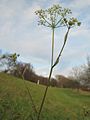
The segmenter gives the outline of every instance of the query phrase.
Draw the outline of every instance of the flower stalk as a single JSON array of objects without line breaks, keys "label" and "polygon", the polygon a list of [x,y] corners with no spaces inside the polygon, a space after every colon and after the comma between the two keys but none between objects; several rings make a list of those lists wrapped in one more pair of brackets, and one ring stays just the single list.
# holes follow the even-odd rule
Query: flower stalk
[{"label": "flower stalk", "polygon": [[[50,71],[48,79],[49,84],[47,84],[43,97],[42,101],[41,102],[40,108],[38,113],[37,120],[40,120],[41,111],[42,111],[44,103],[45,103],[45,101],[48,89],[50,85],[52,73],[55,66],[58,64],[63,51],[66,44],[66,43],[70,29],[76,26],[80,26],[81,22],[79,22],[76,18],[70,17],[68,16],[73,13],[71,11],[71,10],[67,8],[63,8],[59,5],[54,5],[50,8],[45,10],[42,10],[42,9],[35,12],[36,14],[37,16],[38,14],[39,19],[38,23],[40,24],[38,25],[44,25],[42,26],[48,27],[52,29],[52,47],[51,60],[51,64]],[[66,33],[64,37],[64,41],[62,46],[57,57],[56,58],[55,63],[54,60],[54,45],[55,37],[54,39],[55,30],[56,28],[60,28],[63,27],[67,27],[67,29]]]}]

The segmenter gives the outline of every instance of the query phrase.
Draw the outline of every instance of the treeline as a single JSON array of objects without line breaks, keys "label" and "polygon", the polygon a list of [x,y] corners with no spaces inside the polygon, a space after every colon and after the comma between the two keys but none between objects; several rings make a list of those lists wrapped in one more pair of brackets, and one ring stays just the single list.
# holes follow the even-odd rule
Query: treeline
[{"label": "treeline", "polygon": [[75,81],[79,82],[80,86],[81,89],[85,90],[85,89],[90,91],[90,56],[88,56],[86,60],[87,60],[86,64],[84,64],[80,66],[72,68],[72,70],[70,74],[69,79],[71,79]]},{"label": "treeline", "polygon": [[83,67],[82,68],[84,69],[81,69],[81,66],[79,70],[79,68],[73,68],[71,72],[71,74],[68,78],[62,75],[56,75],[55,78],[51,78],[51,80],[52,81],[48,82],[48,77],[41,76],[36,74],[34,70],[32,65],[29,63],[18,62],[17,59],[20,56],[15,53],[13,54],[6,54],[1,56],[0,59],[0,65],[1,71],[6,72],[4,73],[8,73],[16,77],[21,78],[22,78],[22,74],[24,78],[24,79],[35,83],[37,84],[41,84],[45,85],[49,84],[50,86],[64,88],[88,88],[88,84],[90,84],[90,58],[88,57],[87,61],[87,65]]},{"label": "treeline", "polygon": [[56,75],[55,78],[51,78],[51,80],[52,81],[48,82],[48,77],[41,76],[36,74],[34,70],[32,65],[29,63],[25,63],[19,62],[17,65],[17,69],[14,69],[10,71],[10,75],[11,74],[17,77],[21,78],[21,74],[23,74],[23,72],[26,66],[27,66],[27,68],[24,73],[24,79],[35,83],[38,84],[47,85],[48,84],[53,87],[69,88],[78,88],[79,86],[79,82],[73,80],[61,75]]}]

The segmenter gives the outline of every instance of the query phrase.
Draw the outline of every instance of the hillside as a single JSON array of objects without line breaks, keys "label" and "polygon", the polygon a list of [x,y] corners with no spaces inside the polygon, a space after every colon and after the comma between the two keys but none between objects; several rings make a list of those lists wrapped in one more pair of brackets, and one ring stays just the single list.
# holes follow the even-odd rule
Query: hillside
[{"label": "hillside", "polygon": [[[50,86],[47,96],[41,116],[42,117],[41,120],[83,120],[83,116],[84,118],[84,120],[90,120],[89,117],[90,117],[89,114],[85,114],[84,107],[86,110],[90,109],[90,93],[82,92],[83,91],[78,92],[77,90],[67,89],[63,89],[51,87]],[[27,90],[25,87],[24,81],[22,79],[18,79],[12,76],[2,73],[0,73],[0,120],[30,120],[30,115],[34,115],[34,113],[31,108],[31,102],[29,98]],[[45,87],[41,85],[37,85],[33,83],[26,81],[26,83],[28,87],[32,94],[32,96],[37,107],[38,110],[40,105],[41,101],[45,88]]]}]

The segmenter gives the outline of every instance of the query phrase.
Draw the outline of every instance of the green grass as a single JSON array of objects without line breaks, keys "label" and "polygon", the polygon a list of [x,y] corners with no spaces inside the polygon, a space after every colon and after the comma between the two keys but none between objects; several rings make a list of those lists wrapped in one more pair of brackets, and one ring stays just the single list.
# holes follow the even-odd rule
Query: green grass
[{"label": "green grass", "polygon": [[[90,109],[90,93],[80,91],[79,93],[77,90],[67,89],[54,88],[50,87],[48,91],[47,97],[45,102],[43,110],[41,114],[41,120],[90,120],[90,116],[88,113],[85,117],[84,115],[83,108],[85,105],[87,108],[85,109]],[[24,82],[22,79],[18,79],[9,75],[3,74],[5,73],[0,73],[0,120],[31,120],[30,117],[30,115],[36,116],[33,114],[35,114],[33,110],[32,109],[32,105],[30,99],[28,95],[27,89],[25,87]],[[26,83],[28,87],[32,94],[37,110],[39,110],[39,108],[42,98],[45,88],[45,87],[41,85],[37,85],[33,83],[26,81]]]}]

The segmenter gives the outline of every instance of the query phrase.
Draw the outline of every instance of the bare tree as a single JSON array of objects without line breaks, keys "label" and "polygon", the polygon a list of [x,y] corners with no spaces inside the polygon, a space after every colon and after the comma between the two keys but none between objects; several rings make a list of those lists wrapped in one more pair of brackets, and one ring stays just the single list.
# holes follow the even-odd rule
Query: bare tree
[{"label": "bare tree", "polygon": [[90,84],[90,56],[88,56],[87,59],[87,67],[86,71],[87,81],[86,82]]},{"label": "bare tree", "polygon": [[70,73],[72,79],[77,81],[81,83],[80,84],[84,86],[88,84],[90,84],[90,58],[88,55],[87,60],[87,64],[85,65],[86,64],[76,67],[72,68],[72,71]]}]

